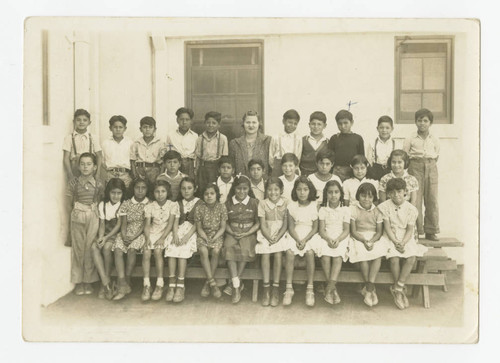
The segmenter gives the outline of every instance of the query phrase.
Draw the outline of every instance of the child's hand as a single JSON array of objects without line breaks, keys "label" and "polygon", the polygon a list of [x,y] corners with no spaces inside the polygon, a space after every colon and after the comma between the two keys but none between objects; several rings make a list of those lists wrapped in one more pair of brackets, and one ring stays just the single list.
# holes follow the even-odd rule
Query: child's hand
[{"label": "child's hand", "polygon": [[395,246],[397,251],[400,253],[404,253],[405,249],[404,250],[404,245],[400,243],[397,243]]},{"label": "child's hand", "polygon": [[180,244],[179,238],[177,234],[173,234],[172,241],[172,242],[175,246],[179,246]]},{"label": "child's hand", "polygon": [[341,241],[337,238],[338,239],[333,239],[332,242],[332,247],[330,248],[337,248],[340,242]]},{"label": "child's hand", "polygon": [[180,242],[180,246],[186,245],[188,241],[188,240],[187,236],[184,236],[181,240],[180,238],[179,244]]},{"label": "child's hand", "polygon": [[369,251],[371,251],[373,249],[374,243],[370,241],[366,241],[364,244],[366,249]]}]

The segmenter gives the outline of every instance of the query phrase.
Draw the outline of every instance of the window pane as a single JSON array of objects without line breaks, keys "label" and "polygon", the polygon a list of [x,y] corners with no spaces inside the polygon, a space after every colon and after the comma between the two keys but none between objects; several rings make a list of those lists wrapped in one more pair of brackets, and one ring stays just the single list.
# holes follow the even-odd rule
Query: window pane
[{"label": "window pane", "polygon": [[446,58],[427,58],[423,60],[424,62],[424,89],[438,89],[443,90],[445,89],[446,71]]},{"label": "window pane", "polygon": [[212,93],[214,88],[213,76],[213,72],[211,71],[197,70],[193,70],[192,75],[192,85],[194,94],[201,94]]},{"label": "window pane", "polygon": [[442,53],[447,51],[447,43],[408,43],[406,44],[402,44],[400,48],[402,53]]},{"label": "window pane", "polygon": [[259,75],[258,70],[250,70],[244,69],[246,70],[238,70],[238,93],[257,93],[257,87],[260,81],[258,77]]},{"label": "window pane", "polygon": [[403,112],[414,112],[421,108],[421,94],[417,93],[413,93],[411,94],[401,94],[400,101],[400,110]]},{"label": "window pane", "polygon": [[442,93],[427,93],[423,95],[423,107],[428,109],[432,111],[434,113],[440,113],[445,111],[444,108],[444,101],[443,103],[444,98]]},{"label": "window pane", "polygon": [[422,89],[422,59],[414,58],[407,58],[401,60],[401,86],[402,90],[418,90]]},{"label": "window pane", "polygon": [[216,70],[215,73],[215,93],[235,93],[236,89],[235,74],[233,70]]},{"label": "window pane", "polygon": [[[258,64],[258,47],[225,47],[223,48],[213,48],[193,49],[192,52],[193,65],[198,66],[220,66],[243,65],[247,65]],[[200,58],[200,51],[202,55]]]}]

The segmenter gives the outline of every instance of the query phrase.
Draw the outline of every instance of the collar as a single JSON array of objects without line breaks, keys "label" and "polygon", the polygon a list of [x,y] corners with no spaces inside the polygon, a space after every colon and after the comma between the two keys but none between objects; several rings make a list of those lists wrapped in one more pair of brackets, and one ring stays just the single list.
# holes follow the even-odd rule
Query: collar
[{"label": "collar", "polygon": [[404,206],[405,202],[405,201],[400,205],[399,206],[395,204],[392,200],[393,199],[387,199],[389,200],[391,204],[391,208],[394,208],[396,211],[401,209]]},{"label": "collar", "polygon": [[356,201],[354,204],[360,209],[364,211],[371,211],[376,208],[374,203],[372,203],[371,208],[368,210],[367,210],[360,205],[359,201]]},{"label": "collar", "polygon": [[291,133],[288,133],[284,132],[280,134],[280,137],[282,137],[295,138],[296,136],[296,131],[295,131]]},{"label": "collar", "polygon": [[155,135],[152,140],[149,144],[147,144],[142,136],[137,139],[138,142],[146,146],[147,146],[160,141],[160,139],[159,137]]},{"label": "collar", "polygon": [[420,138],[422,140],[433,139],[434,137],[432,133],[430,131],[426,139],[422,138],[418,133],[419,132],[414,132],[413,137],[416,138]]},{"label": "collar", "polygon": [[379,142],[383,144],[388,144],[386,143],[392,142],[392,136],[388,136],[390,137],[385,141],[382,140],[379,135],[377,136],[378,142]]},{"label": "collar", "polygon": [[184,134],[180,133],[179,129],[175,129],[177,130],[175,131],[179,136],[184,137],[188,135],[188,134],[198,136],[197,132],[196,134],[191,128],[183,135]]},{"label": "collar", "polygon": [[74,136],[72,137],[80,136],[84,136],[88,138],[90,133],[87,128],[87,131],[84,133],[83,134],[79,133],[75,130],[74,130],[72,134]]},{"label": "collar", "polygon": [[257,184],[253,184],[252,180],[251,182],[250,180],[251,186],[253,188],[257,188],[262,191],[266,190],[265,189],[265,186],[263,180],[263,179]]},{"label": "collar", "polygon": [[[409,176],[407,169],[404,169],[404,172],[402,177],[399,177],[400,178],[405,178]],[[394,178],[399,178],[397,177],[396,177],[392,170],[391,169],[390,175]]]},{"label": "collar", "polygon": [[179,169],[178,172],[174,177],[169,176],[166,171],[162,174],[160,174],[170,179],[173,179],[181,177],[183,178],[185,176]]},{"label": "collar", "polygon": [[324,141],[328,141],[328,139],[324,134],[320,140],[316,140],[315,138],[310,135],[306,135],[308,136],[308,140],[313,140],[315,142],[319,143]]},{"label": "collar", "polygon": [[149,203],[149,199],[146,197],[142,200],[144,201],[138,202],[135,198],[135,197],[134,195],[131,199],[132,204],[137,204],[142,203],[140,204],[145,204]]},{"label": "collar", "polygon": [[213,139],[218,137],[220,133],[218,130],[212,137],[209,137],[207,133],[206,132],[205,130],[202,134],[202,135],[205,139],[211,141],[209,140],[213,140]]},{"label": "collar", "polygon": [[231,177],[230,181],[226,183],[227,182],[224,182],[220,176],[219,176],[217,180],[217,184],[218,186],[223,185],[232,184],[234,180],[234,177]]},{"label": "collar", "polygon": [[117,142],[114,138],[112,134],[108,139],[109,140],[110,140],[116,143],[121,143],[127,140],[127,137],[124,135],[121,141]]},{"label": "collar", "polygon": [[81,176],[79,176],[78,179],[79,183],[83,186],[85,186],[85,184],[89,183],[93,186],[96,187],[96,181],[94,177],[92,176],[88,178],[84,178]]},{"label": "collar", "polygon": [[267,199],[265,199],[265,202],[270,209],[275,209],[277,207],[283,206],[285,202],[284,202],[283,198],[280,197],[280,198],[277,203],[273,203],[271,200]]},{"label": "collar", "polygon": [[288,180],[285,175],[280,176],[279,178],[285,183],[294,183],[299,176],[295,174],[295,176],[293,180],[292,181],[288,181]]},{"label": "collar", "polygon": [[234,205],[240,204],[247,205],[250,199],[250,198],[247,194],[247,197],[242,201],[241,202],[237,200],[235,196],[232,197],[232,201]]},{"label": "collar", "polygon": [[198,202],[201,199],[197,197],[194,197],[192,200],[188,201],[184,199],[182,199],[182,202],[184,206]]},{"label": "collar", "polygon": [[154,202],[158,205],[158,206],[160,209],[165,210],[170,208],[171,201],[170,201],[167,199],[165,203],[164,203],[161,207],[157,201]]}]

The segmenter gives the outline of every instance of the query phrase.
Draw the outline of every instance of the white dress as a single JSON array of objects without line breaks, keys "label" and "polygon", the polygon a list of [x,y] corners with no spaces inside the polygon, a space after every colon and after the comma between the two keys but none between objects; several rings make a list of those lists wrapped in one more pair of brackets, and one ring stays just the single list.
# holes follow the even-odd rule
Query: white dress
[{"label": "white dress", "polygon": [[[176,202],[175,213],[176,217],[179,218],[179,223],[178,234],[179,241],[194,227],[194,210],[200,199],[196,197],[190,201],[183,200],[179,202]],[[184,245],[179,246],[173,245],[173,235],[171,232],[166,240],[165,257],[183,258],[186,259],[191,257],[197,250],[197,246],[196,242],[197,238],[197,233],[195,232]],[[182,202],[182,208],[180,205]]]},{"label": "white dress", "polygon": [[[282,227],[284,222],[284,219],[287,218],[287,203],[282,197],[275,204],[268,199],[259,202],[258,209],[258,218],[264,217],[270,232],[271,236],[276,236]],[[257,237],[256,254],[267,254],[284,251],[288,248],[286,242],[288,237],[286,232],[279,241],[271,245],[259,229],[257,232]]]},{"label": "white dress", "polygon": [[312,174],[308,176],[308,178],[312,183],[315,186],[317,194],[316,193],[317,199],[317,203],[320,204],[322,203],[323,195],[323,191],[325,187],[327,182],[331,180],[335,180],[339,182],[340,186],[342,186],[342,182],[340,178],[336,175],[332,173],[331,178],[325,181],[320,180],[315,174]]},{"label": "white dress", "polygon": [[[317,220],[318,216],[317,206],[315,202],[311,202],[306,206],[300,206],[298,202],[291,202],[288,206],[288,211],[295,221],[295,231],[299,238],[303,238],[309,234],[312,228],[313,222]],[[321,237],[316,233],[305,245],[304,249],[298,250],[296,241],[288,234],[287,239],[287,250],[291,250],[295,255],[304,256],[306,252],[312,249],[311,246],[314,245],[316,240]]]},{"label": "white dress", "polygon": [[[146,249],[162,249],[166,247],[166,241],[163,242],[155,246],[155,244],[160,238],[164,232],[167,227],[169,218],[172,214],[176,216],[176,203],[169,200],[167,200],[163,206],[159,206],[159,204],[155,201],[149,204],[144,208],[145,218],[150,218],[150,244],[143,247]],[[167,235],[170,236],[171,232]]]},{"label": "white dress", "polygon": [[288,203],[292,202],[291,194],[296,180],[298,178],[297,174],[294,178],[293,181],[288,181],[284,175],[280,176],[279,178],[282,180],[284,187],[283,191],[282,196]]},{"label": "white dress", "polygon": [[352,203],[356,202],[356,194],[358,189],[361,184],[366,183],[370,183],[375,187],[375,191],[378,198],[378,193],[379,185],[378,181],[371,179],[366,178],[366,177],[361,180],[353,177],[344,181],[343,187],[344,195],[344,200]]},{"label": "white dress", "polygon": [[[347,207],[342,207],[338,206],[337,208],[325,207],[321,207],[319,211],[319,220],[325,222],[326,232],[329,237],[335,239],[343,233],[343,225],[350,222],[350,209]],[[348,258],[349,235],[339,242],[336,248],[329,247],[327,241],[321,238],[318,233],[318,237],[311,246],[313,250],[318,257],[326,256],[335,257],[342,257],[343,262],[346,262]]]}]

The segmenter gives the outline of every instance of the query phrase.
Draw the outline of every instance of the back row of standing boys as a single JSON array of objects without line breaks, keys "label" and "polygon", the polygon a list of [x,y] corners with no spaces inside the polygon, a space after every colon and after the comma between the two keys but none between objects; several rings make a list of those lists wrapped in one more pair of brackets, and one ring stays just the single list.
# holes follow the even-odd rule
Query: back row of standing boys
[{"label": "back row of standing boys", "polygon": [[[336,282],[343,261],[359,262],[366,284],[361,292],[367,305],[372,306],[378,303],[374,283],[383,256],[389,259],[395,283],[390,289],[398,309],[409,307],[404,285],[416,258],[425,252],[425,247],[417,244],[415,232],[437,241],[438,226],[437,179],[438,139],[428,132],[434,118],[431,111],[422,108],[415,113],[416,133],[405,140],[403,150],[397,150],[391,135],[394,121],[386,115],[379,118],[377,128],[379,135],[365,153],[363,137],[352,132],[353,116],[349,111],[340,110],[335,117],[340,132],[329,139],[323,135],[327,115],[318,111],[310,114],[310,134],[301,138],[295,132],[301,116],[294,110],[287,110],[283,116],[284,133],[272,138],[259,132],[258,113],[250,111],[243,116],[244,135],[228,143],[226,136],[219,132],[221,116],[217,111],[205,114],[205,131],[199,136],[191,130],[193,111],[182,107],[176,113],[179,128],[163,142],[155,134],[157,124],[151,116],[140,120],[141,137],[133,142],[124,135],[128,121],[122,116],[112,116],[109,122],[112,135],[102,143],[102,150],[89,132],[90,114],[81,108],[74,113],[74,132],[64,140],[64,164],[69,180],[67,195],[71,209],[72,269],[71,277],[77,295],[92,294],[91,283],[98,281],[98,272],[103,283],[98,296],[119,300],[131,292],[130,280],[137,252],[143,252],[144,287],[141,300],[160,300],[163,295],[163,255],[168,258],[169,279],[166,300],[180,303],[184,298],[184,279],[187,259],[198,250],[207,280],[200,294],[205,297],[222,295],[215,277],[220,250],[224,254],[232,278],[225,290],[236,304],[244,287],[239,278],[247,262],[254,261],[256,253],[261,254],[264,284],[263,305],[278,306],[282,252],[286,251],[286,287],[282,304],[289,305],[294,294],[292,284],[295,256],[305,257],[307,274],[306,305],[314,305],[313,283],[315,256],[320,257],[326,280],[325,300],[332,304],[340,302]],[[152,253],[155,258],[158,279],[152,292],[149,274]],[[113,255],[118,275],[117,289],[112,286],[110,277]],[[270,286],[271,254],[273,258],[273,284]],[[422,201],[425,205],[425,217],[422,222]]]}]

